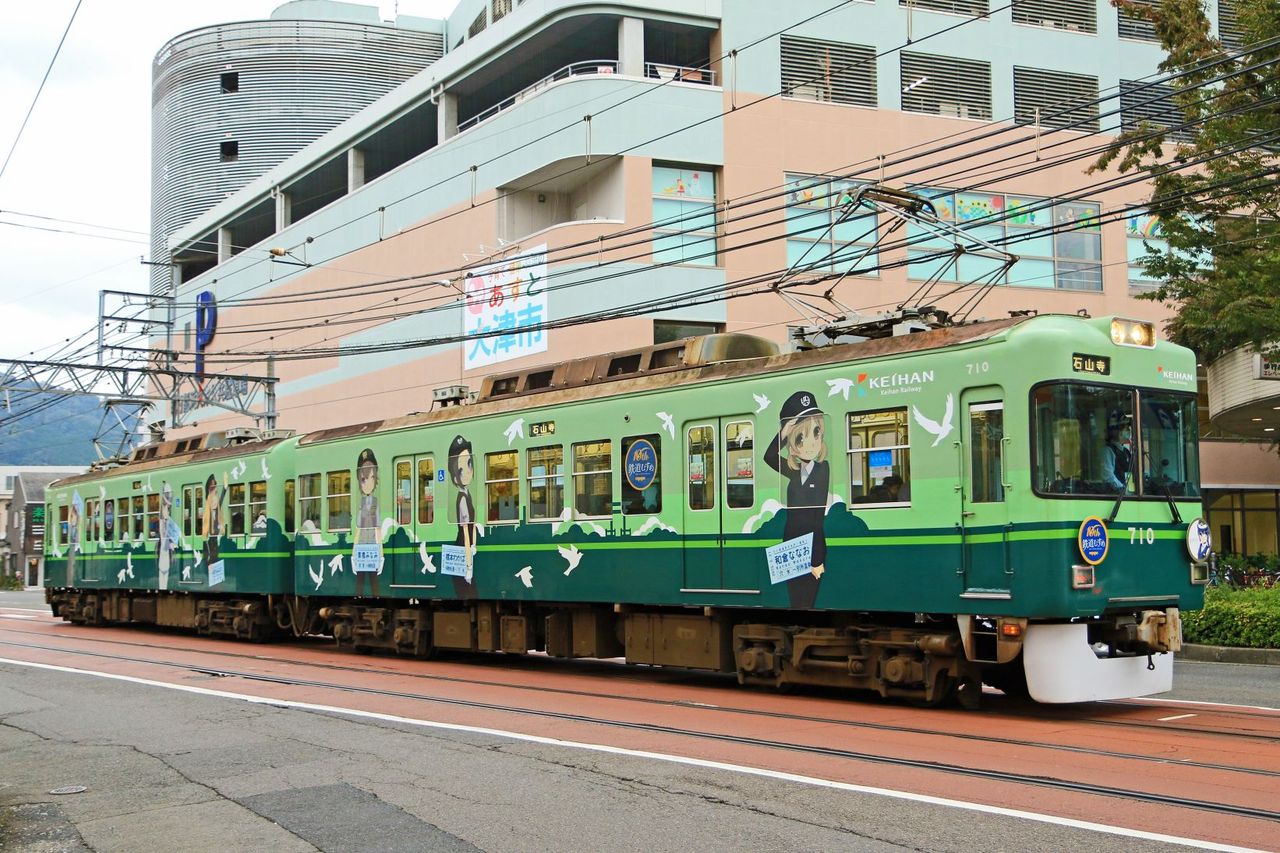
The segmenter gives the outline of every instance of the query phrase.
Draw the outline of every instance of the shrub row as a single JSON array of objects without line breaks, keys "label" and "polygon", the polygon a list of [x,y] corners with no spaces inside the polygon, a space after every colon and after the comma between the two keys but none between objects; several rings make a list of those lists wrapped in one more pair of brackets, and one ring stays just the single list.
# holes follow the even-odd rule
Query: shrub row
[{"label": "shrub row", "polygon": [[1227,587],[1211,587],[1206,590],[1205,608],[1199,611],[1186,611],[1182,613],[1184,641],[1189,643],[1250,648],[1280,648],[1280,587],[1243,589],[1234,589]]}]

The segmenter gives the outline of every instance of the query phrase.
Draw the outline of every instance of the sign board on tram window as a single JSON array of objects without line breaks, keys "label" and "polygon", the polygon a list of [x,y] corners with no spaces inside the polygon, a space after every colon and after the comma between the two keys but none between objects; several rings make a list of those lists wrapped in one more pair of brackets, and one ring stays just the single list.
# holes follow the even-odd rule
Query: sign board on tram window
[{"label": "sign board on tram window", "polygon": [[555,434],[556,428],[554,421],[546,421],[544,422],[538,422],[530,424],[529,433],[531,438],[533,438]]},{"label": "sign board on tram window", "polygon": [[1073,353],[1072,360],[1072,367],[1075,372],[1093,373],[1101,375],[1110,375],[1111,357],[1079,353]]}]

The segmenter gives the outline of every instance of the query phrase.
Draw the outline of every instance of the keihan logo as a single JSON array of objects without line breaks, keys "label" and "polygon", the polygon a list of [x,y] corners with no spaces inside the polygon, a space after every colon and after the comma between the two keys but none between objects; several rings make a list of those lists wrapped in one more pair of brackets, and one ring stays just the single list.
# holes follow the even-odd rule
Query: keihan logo
[{"label": "keihan logo", "polygon": [[1174,381],[1191,382],[1195,380],[1194,375],[1186,372],[1173,370],[1167,370],[1162,366],[1158,366],[1157,371],[1166,379]]},{"label": "keihan logo", "polygon": [[867,386],[868,374],[859,372],[857,380],[857,394],[861,397],[867,395]]}]

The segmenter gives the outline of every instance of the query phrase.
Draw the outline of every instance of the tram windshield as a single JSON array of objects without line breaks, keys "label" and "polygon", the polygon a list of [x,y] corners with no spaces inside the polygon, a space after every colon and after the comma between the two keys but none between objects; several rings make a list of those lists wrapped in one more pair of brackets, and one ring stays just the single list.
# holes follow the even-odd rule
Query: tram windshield
[{"label": "tram windshield", "polygon": [[1037,492],[1047,495],[1082,495],[1115,496],[1122,494],[1164,498],[1168,496],[1198,496],[1199,482],[1196,402],[1193,396],[1150,390],[1142,390],[1078,383],[1057,383],[1038,386],[1033,393],[1035,449],[1033,480]]}]

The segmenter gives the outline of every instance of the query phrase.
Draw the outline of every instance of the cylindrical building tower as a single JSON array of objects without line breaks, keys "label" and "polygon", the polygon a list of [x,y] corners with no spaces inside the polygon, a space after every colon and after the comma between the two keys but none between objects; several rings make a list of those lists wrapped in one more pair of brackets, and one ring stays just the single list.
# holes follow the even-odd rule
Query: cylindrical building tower
[{"label": "cylindrical building tower", "polygon": [[[278,7],[269,20],[228,23],[194,30],[175,37],[160,49],[153,64],[152,163],[152,258],[167,262],[168,236],[439,58],[443,51],[444,22],[403,16],[391,23],[380,22],[377,7],[318,0],[297,0]],[[160,296],[172,293],[170,267],[158,264],[153,271],[152,292]]]}]

